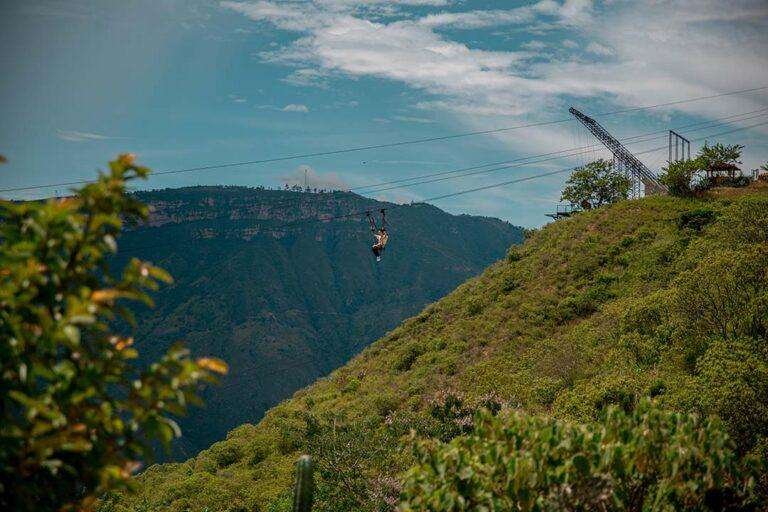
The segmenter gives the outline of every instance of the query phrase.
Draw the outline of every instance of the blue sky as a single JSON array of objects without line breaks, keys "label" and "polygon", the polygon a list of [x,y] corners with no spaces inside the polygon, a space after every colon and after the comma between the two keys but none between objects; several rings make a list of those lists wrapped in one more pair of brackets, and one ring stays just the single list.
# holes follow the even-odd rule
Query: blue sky
[{"label": "blue sky", "polygon": [[[0,169],[0,189],[88,178],[117,152],[134,151],[141,162],[159,171],[489,129],[567,117],[570,104],[590,114],[768,85],[768,4],[762,0],[730,2],[727,10],[716,0],[636,1],[543,0],[538,2],[471,0],[307,0],[246,2],[187,0],[5,0],[0,6],[0,60],[4,76],[0,84],[0,151],[10,162]],[[305,167],[316,186],[350,187],[565,149],[593,142],[573,122],[428,144],[152,178],[146,189],[202,184],[278,185],[302,177]],[[452,212],[498,216],[525,226],[541,225],[558,200],[564,174],[441,201],[435,204]],[[768,108],[768,90],[599,119],[619,137]],[[574,165],[606,153],[596,150],[588,155],[385,192],[379,196],[392,201],[411,201]],[[747,144],[743,167],[749,169],[768,159],[765,125],[719,139]],[[689,135],[694,137],[767,121],[766,116],[753,117]],[[665,150],[641,156],[654,169],[665,160]],[[57,191],[48,189],[15,193],[14,198],[40,197]],[[665,144],[660,139],[629,146],[637,152]]]}]

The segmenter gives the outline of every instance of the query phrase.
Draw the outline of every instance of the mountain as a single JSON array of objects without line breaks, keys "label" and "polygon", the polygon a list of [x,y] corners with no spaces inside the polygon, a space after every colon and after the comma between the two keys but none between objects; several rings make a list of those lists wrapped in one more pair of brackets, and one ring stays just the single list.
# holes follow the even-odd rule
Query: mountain
[{"label": "mountain", "polygon": [[318,467],[317,510],[392,510],[403,472],[413,463],[409,437],[449,439],[464,430],[478,404],[504,403],[527,412],[580,421],[593,421],[605,406],[613,403],[630,410],[641,397],[652,396],[665,408],[719,415],[741,452],[765,456],[768,430],[768,188],[731,196],[692,200],[658,196],[622,202],[552,223],[509,251],[508,256],[369,346],[348,363],[269,411],[260,423],[240,425],[223,440],[183,463],[152,466],[141,475],[137,492],[129,497],[106,500],[109,510],[290,511],[290,489],[294,463],[301,452],[312,454]]},{"label": "mountain", "polygon": [[[339,366],[381,335],[501,257],[509,245],[522,241],[522,230],[498,219],[451,215],[425,203],[403,206],[377,202],[348,192],[314,193],[230,187],[195,187],[136,193],[137,197],[151,206],[149,224],[129,230],[121,240],[118,269],[130,255],[147,259],[169,271],[176,281],[155,294],[156,308],[138,311],[137,345],[144,357],[154,359],[175,341],[183,340],[194,354],[218,356],[229,362],[230,372],[220,385],[204,392],[206,406],[180,421],[185,436],[173,456],[186,458],[224,437],[229,430],[242,423],[259,421],[268,408]],[[391,237],[382,261],[376,264],[370,250],[373,239],[364,215],[346,216],[366,210],[378,211],[387,207]],[[341,216],[321,223],[311,219]]]}]

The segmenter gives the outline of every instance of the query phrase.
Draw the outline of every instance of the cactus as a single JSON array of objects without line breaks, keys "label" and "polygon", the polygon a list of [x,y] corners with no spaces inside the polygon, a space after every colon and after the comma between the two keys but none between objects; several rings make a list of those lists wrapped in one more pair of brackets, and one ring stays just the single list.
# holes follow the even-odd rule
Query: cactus
[{"label": "cactus", "polygon": [[312,506],[314,488],[313,473],[313,466],[311,457],[307,455],[302,455],[297,462],[297,468],[295,485],[294,490],[294,501],[293,512],[311,512]]}]

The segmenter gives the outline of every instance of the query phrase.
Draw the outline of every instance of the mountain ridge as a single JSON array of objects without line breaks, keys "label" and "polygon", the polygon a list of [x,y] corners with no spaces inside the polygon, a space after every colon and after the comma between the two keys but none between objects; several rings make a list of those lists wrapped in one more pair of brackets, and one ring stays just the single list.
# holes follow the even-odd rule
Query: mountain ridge
[{"label": "mountain ridge", "polygon": [[[450,215],[431,205],[392,205],[345,192],[315,193],[235,187],[192,187],[134,193],[151,207],[149,224],[131,228],[121,239],[118,263],[134,254],[167,269],[177,281],[155,293],[156,308],[139,310],[141,321],[135,336],[141,355],[149,361],[176,340],[183,339],[195,354],[218,356],[228,361],[232,370],[220,390],[213,388],[205,391],[206,406],[199,414],[179,419],[186,435],[174,457],[187,457],[223,437],[229,429],[241,423],[258,421],[265,410],[301,387],[339,366],[377,337],[503,255],[508,245],[522,239],[521,229],[496,219]],[[381,263],[377,264],[370,253],[372,238],[366,219],[358,212],[388,207],[392,239]],[[332,221],[317,222],[317,218],[341,217]]]}]

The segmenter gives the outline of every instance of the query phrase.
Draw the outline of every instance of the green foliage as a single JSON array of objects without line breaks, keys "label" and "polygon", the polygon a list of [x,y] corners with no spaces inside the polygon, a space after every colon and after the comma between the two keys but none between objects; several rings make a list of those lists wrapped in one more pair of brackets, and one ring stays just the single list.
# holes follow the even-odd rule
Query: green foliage
[{"label": "green foliage", "polygon": [[561,200],[567,201],[584,209],[590,209],[613,203],[627,198],[630,188],[630,182],[628,178],[613,168],[611,163],[603,159],[599,159],[584,166],[575,169],[569,178],[562,193]]},{"label": "green foliage", "polygon": [[726,145],[719,143],[712,146],[704,145],[701,149],[697,158],[700,160],[701,168],[710,174],[721,175],[727,176],[733,178],[739,170],[737,164],[741,164],[740,157],[745,146],[736,144],[732,145]]},{"label": "green foliage", "polygon": [[678,226],[682,229],[689,229],[697,233],[699,233],[716,218],[717,212],[711,209],[705,208],[696,209],[684,212],[678,217]]},{"label": "green foliage", "polygon": [[737,250],[720,250],[711,252],[692,270],[682,273],[678,279],[678,292],[676,306],[683,328],[692,334],[691,339],[698,340],[714,337],[729,339],[745,336],[757,338],[764,337],[768,331],[768,254],[768,244],[756,244],[756,246]]},{"label": "green foliage", "polygon": [[[227,510],[235,501],[260,510],[289,511],[294,462],[300,452],[311,454],[316,465],[316,511],[340,512],[393,510],[402,487],[404,472],[415,463],[412,451],[398,448],[412,428],[416,439],[446,442],[473,433],[478,408],[515,408],[528,418],[546,414],[564,428],[600,432],[606,408],[619,409],[635,434],[634,412],[645,397],[655,396],[660,408],[679,412],[686,426],[692,413],[703,419],[716,414],[729,434],[727,464],[714,463],[737,481],[748,482],[751,472],[745,456],[768,459],[766,315],[768,223],[768,190],[761,188],[738,190],[728,199],[655,196],[585,212],[544,227],[504,259],[380,339],[348,363],[270,411],[259,424],[236,428],[223,443],[250,447],[243,460],[211,474],[201,466],[210,457],[205,453],[183,464],[167,465],[143,473],[140,491],[124,501],[125,510]],[[722,429],[706,430],[717,421],[699,421],[689,435],[669,434],[670,422],[654,422],[662,432],[647,434],[667,454],[667,439],[679,443],[681,457],[693,452],[696,461],[707,461],[700,449],[705,439],[721,439]],[[253,444],[268,448],[268,454],[257,466],[248,463]],[[284,435],[293,438],[293,450],[284,454],[277,449]],[[701,473],[684,464],[679,470],[697,482]],[[677,480],[672,479],[673,494],[659,497],[662,503],[680,491]],[[406,372],[395,367],[403,359],[412,359]],[[767,503],[764,479],[757,498]],[[480,300],[482,309],[471,312],[470,303]],[[306,416],[316,419],[315,426],[306,425]]]},{"label": "green foliage", "polygon": [[668,163],[667,166],[662,168],[659,177],[660,182],[668,188],[671,195],[678,197],[688,197],[693,195],[693,180],[703,169],[703,161],[699,158],[677,161]]},{"label": "green foliage", "polygon": [[109,171],[71,197],[38,202],[1,202],[0,249],[0,406],[0,509],[30,511],[90,508],[97,493],[125,487],[142,460],[151,456],[150,442],[157,439],[167,445],[181,432],[172,418],[184,413],[188,404],[197,403],[195,389],[200,381],[213,381],[213,373],[224,373],[227,367],[220,360],[206,358],[191,360],[186,349],[177,345],[142,372],[133,364],[138,354],[132,346],[134,340],[110,328],[116,316],[131,320],[125,301],[153,304],[147,292],[172,279],[166,272],[146,262],[133,258],[119,276],[111,274],[106,258],[117,251],[117,238],[125,222],[147,217],[147,208],[125,192],[128,181],[146,176],[149,170],[134,164],[132,155],[123,155],[111,163]]},{"label": "green foliage", "polygon": [[311,457],[304,455],[298,459],[296,470],[296,480],[294,486],[294,501],[293,512],[311,512],[312,508],[314,488],[313,471],[313,466]]},{"label": "green foliage", "polygon": [[733,444],[716,419],[701,420],[695,416],[661,410],[646,399],[631,414],[611,407],[600,423],[581,425],[514,412],[497,417],[483,415],[473,435],[457,438],[446,444],[431,441],[419,443],[416,450],[417,464],[406,475],[401,511],[431,511],[510,510],[533,511],[592,510],[745,510],[754,503],[753,486],[762,466],[754,459],[742,461],[736,455]]},{"label": "green foliage", "polygon": [[[402,426],[391,424],[384,428],[369,421],[365,422],[350,420],[344,417],[328,416],[321,418],[307,416],[307,448],[315,460],[318,477],[315,510],[328,512],[349,511],[372,512],[391,509],[397,502],[397,497],[400,489],[396,479],[388,475],[397,465],[398,444],[396,432],[404,433]],[[377,460],[373,465],[370,460]]]}]

